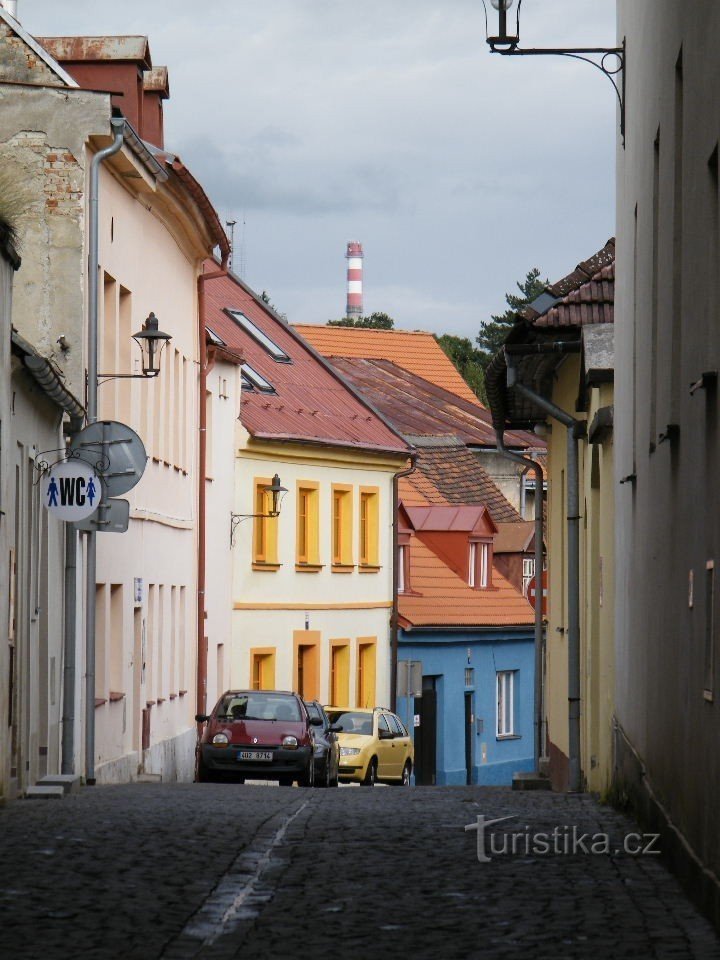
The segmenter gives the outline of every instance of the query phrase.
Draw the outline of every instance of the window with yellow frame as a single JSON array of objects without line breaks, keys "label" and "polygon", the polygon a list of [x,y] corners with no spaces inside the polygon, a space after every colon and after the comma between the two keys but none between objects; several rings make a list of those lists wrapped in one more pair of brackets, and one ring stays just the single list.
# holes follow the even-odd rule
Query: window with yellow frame
[{"label": "window with yellow frame", "polygon": [[272,507],[272,497],[266,488],[272,483],[271,478],[254,478],[254,487],[253,512],[255,516],[253,522],[253,564],[262,568],[276,568],[278,564],[278,518],[267,516]]},{"label": "window with yellow frame", "polygon": [[341,570],[350,570],[353,565],[353,557],[352,536],[353,532],[352,511],[352,486],[346,485],[332,485],[332,558],[333,568]]},{"label": "window with yellow frame", "polygon": [[297,523],[296,546],[296,564],[301,567],[316,568],[320,565],[319,548],[319,504],[318,483],[299,480],[297,488]]},{"label": "window with yellow frame", "polygon": [[359,562],[361,568],[367,568],[378,569],[379,563],[379,491],[377,487],[360,487],[359,523]]}]

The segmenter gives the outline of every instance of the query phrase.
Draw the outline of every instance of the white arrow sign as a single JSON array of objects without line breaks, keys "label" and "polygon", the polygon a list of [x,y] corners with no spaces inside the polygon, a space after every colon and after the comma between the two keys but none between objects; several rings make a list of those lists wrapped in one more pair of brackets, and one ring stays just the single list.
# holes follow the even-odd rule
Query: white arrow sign
[{"label": "white arrow sign", "polygon": [[101,497],[101,483],[91,466],[81,460],[72,460],[58,462],[47,472],[42,481],[42,495],[44,505],[53,516],[64,521],[77,521],[88,517],[95,512]]}]

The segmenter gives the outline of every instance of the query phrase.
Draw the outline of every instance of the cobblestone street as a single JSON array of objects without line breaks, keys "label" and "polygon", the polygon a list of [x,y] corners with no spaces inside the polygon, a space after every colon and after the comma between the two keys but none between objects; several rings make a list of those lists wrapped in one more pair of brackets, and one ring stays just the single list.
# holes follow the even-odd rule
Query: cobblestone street
[{"label": "cobblestone street", "polygon": [[[693,909],[657,856],[622,853],[624,835],[638,831],[632,821],[584,796],[521,793],[489,788],[344,788],[328,791],[217,784],[137,784],[89,789],[58,802],[16,801],[0,810],[2,877],[0,884],[0,956],[34,960],[190,958],[270,958],[294,955],[325,957],[514,958],[522,955],[534,958],[720,958],[720,945],[711,928]],[[612,854],[527,853],[525,842],[503,855],[500,832],[557,835],[562,849],[573,825],[582,834],[609,833]],[[479,816],[514,818],[497,824],[488,863],[478,861],[477,831],[465,831]]]}]

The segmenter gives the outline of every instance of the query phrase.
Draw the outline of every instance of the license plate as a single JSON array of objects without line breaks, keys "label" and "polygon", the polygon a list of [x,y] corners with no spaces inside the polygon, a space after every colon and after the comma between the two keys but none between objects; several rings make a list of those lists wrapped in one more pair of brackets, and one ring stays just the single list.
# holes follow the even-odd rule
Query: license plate
[{"label": "license plate", "polygon": [[256,751],[244,750],[238,752],[237,759],[240,761],[263,761],[268,762],[272,761],[273,757],[272,751]]}]

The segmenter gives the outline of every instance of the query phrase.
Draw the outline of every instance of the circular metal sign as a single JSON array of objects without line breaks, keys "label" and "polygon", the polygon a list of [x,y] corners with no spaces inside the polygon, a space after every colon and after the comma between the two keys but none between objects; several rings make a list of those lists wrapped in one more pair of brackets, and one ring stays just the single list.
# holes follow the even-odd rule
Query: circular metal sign
[{"label": "circular metal sign", "polygon": [[96,511],[102,495],[101,481],[90,465],[80,460],[70,460],[56,463],[42,479],[42,495],[44,505],[52,515],[63,521],[78,521],[87,518]]},{"label": "circular metal sign", "polygon": [[125,424],[114,421],[98,421],[87,426],[72,438],[70,446],[70,457],[89,463],[102,478],[107,497],[115,497],[132,489],[140,480],[146,467],[147,455],[142,441],[138,434]]}]

